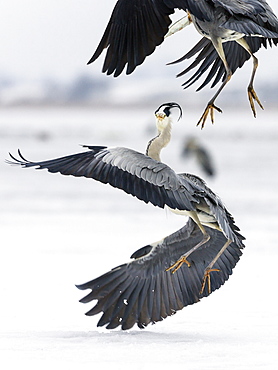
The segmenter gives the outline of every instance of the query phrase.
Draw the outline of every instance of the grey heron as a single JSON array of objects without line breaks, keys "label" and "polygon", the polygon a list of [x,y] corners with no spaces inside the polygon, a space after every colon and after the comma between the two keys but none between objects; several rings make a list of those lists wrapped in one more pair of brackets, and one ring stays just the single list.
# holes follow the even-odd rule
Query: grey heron
[{"label": "grey heron", "polygon": [[212,160],[211,156],[207,149],[200,143],[199,142],[196,137],[190,137],[186,139],[182,152],[182,156],[186,158],[190,156],[194,156],[200,166],[205,173],[209,176],[214,176],[215,174],[215,167]]},{"label": "grey heron", "polygon": [[[214,110],[222,112],[214,103],[217,98],[237,68],[241,67],[251,56],[253,60],[253,68],[248,88],[248,98],[253,113],[256,117],[255,100],[262,109],[263,107],[253,87],[258,60],[253,54],[262,46],[266,47],[267,43],[277,45],[278,39],[278,20],[267,2],[262,0],[118,0],[114,8],[110,19],[99,44],[88,64],[92,63],[100,56],[104,49],[107,49],[102,71],[108,75],[112,74],[116,77],[120,75],[125,67],[127,75],[132,73],[138,65],[142,64],[147,56],[153,53],[156,47],[162,43],[165,37],[192,23],[203,38],[196,46],[176,62],[192,57],[201,51],[196,60],[179,75],[186,73],[203,61],[201,66],[193,77],[184,83],[185,88],[194,82],[211,66],[210,73],[201,87],[202,89],[215,75],[214,86],[222,77],[222,82],[219,88],[210,100],[197,124],[203,128],[209,113],[212,123],[214,122]],[[169,29],[171,23],[170,16],[177,9],[183,9],[187,14],[183,19]]]},{"label": "grey heron", "polygon": [[[101,322],[109,328],[121,325],[123,329],[130,328],[136,322],[141,328],[151,322],[156,322],[187,305],[192,304],[221,286],[227,280],[239,258],[243,247],[243,238],[234,222],[232,215],[227,211],[220,198],[210,190],[202,179],[187,173],[177,174],[160,160],[160,152],[170,141],[172,124],[171,111],[175,108],[181,109],[177,103],[167,103],[161,105],[155,112],[158,135],[149,142],[145,154],[123,147],[110,148],[103,146],[83,146],[90,150],[46,161],[34,162],[26,160],[18,150],[19,159],[10,154],[12,160],[7,163],[17,164],[23,167],[34,167],[38,169],[46,169],[50,172],[94,179],[125,191],[143,201],[162,208],[167,207],[175,213],[188,216],[192,219],[179,231],[159,241],[143,248],[133,254],[135,261],[112,270],[113,271],[91,282],[78,286],[81,289],[91,288],[92,292],[81,302],[99,299],[98,305],[89,314],[94,314],[103,310],[105,318]],[[124,302],[132,302],[125,312]],[[117,300],[121,301],[120,307],[114,304]],[[136,315],[132,306],[136,301]],[[145,311],[144,304],[148,304],[148,312]],[[211,272],[217,272],[217,276],[211,276]],[[151,303],[152,296],[155,301]]]}]

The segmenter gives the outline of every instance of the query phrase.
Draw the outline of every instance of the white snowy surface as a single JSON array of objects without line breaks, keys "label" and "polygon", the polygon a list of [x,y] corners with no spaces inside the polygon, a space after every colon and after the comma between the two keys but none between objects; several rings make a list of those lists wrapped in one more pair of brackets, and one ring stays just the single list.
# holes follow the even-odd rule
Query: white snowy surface
[{"label": "white snowy surface", "polygon": [[[248,107],[243,111],[227,111],[216,115],[216,122],[213,126],[208,122],[203,132],[194,126],[202,112],[184,112],[183,120],[174,126],[172,141],[162,154],[163,160],[179,172],[192,172],[205,178],[209,186],[220,195],[246,239],[244,253],[228,282],[210,296],[159,323],[142,330],[135,327],[127,332],[119,330],[110,331],[96,326],[99,317],[87,317],[83,314],[93,306],[77,302],[85,295],[74,286],[85,282],[128,260],[133,251],[178,229],[185,223],[185,219],[139,201],[121,191],[87,179],[68,177],[41,171],[10,166],[4,163],[9,151],[15,154],[18,147],[29,160],[43,160],[82,151],[79,144],[127,146],[144,152],[148,139],[155,135],[152,129],[154,123],[153,112],[157,107],[120,110],[108,110],[101,107],[88,109],[33,109],[13,108],[0,110],[0,180],[1,266],[0,270],[1,292],[1,311],[0,364],[2,369],[22,368],[35,369],[90,369],[111,366],[115,369],[183,368],[188,370],[219,369],[230,370],[277,369],[278,355],[277,264],[278,190],[278,136],[277,111],[259,111],[257,120],[253,119]],[[180,155],[184,138],[189,135],[196,135],[210,151],[215,161],[217,176],[213,179],[207,179],[193,160],[186,161]]]}]

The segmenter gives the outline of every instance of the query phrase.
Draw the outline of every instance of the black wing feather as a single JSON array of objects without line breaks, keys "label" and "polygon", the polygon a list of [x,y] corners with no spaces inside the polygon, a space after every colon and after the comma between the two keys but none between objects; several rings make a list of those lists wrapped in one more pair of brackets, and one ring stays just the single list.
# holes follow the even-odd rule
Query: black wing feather
[{"label": "black wing feather", "polygon": [[[209,73],[205,80],[197,90],[198,91],[203,88],[215,77],[211,87],[213,87],[221,80],[223,81],[226,75],[226,71],[222,61],[213,46],[210,40],[203,37],[198,44],[187,53],[184,56],[173,62],[169,63],[170,64],[178,63],[187,59],[189,59],[198,53],[194,61],[185,69],[176,76],[180,77],[186,74],[199,65],[197,71],[186,81],[181,85],[187,88],[193,84],[210,68],[211,68]],[[246,61],[250,59],[250,54],[235,41],[224,42],[223,45],[224,52],[229,66],[233,75],[237,69],[242,67]],[[246,36],[245,39],[250,47],[252,52],[255,53],[263,46],[267,49],[267,46],[277,45],[278,42],[278,38],[267,38]]]},{"label": "black wing feather", "polygon": [[[146,57],[154,52],[155,48],[162,43],[171,23],[170,16],[178,8],[189,12],[200,20],[204,20],[213,22],[218,16],[218,12],[220,8],[223,15],[226,15],[226,20],[221,25],[221,27],[244,33],[247,37],[257,35],[271,39],[277,44],[278,26],[277,18],[268,4],[263,0],[249,0],[247,3],[240,0],[229,1],[229,0],[181,0],[118,0],[114,8],[110,19],[100,42],[96,50],[88,64],[92,63],[100,56],[104,49],[107,49],[102,72],[112,74],[116,77],[120,75],[127,65],[126,71],[127,75],[133,72],[137,66],[143,63]],[[188,53],[188,58],[197,53],[200,45],[199,43]],[[204,60],[203,71],[219,56],[217,54],[208,64]],[[234,71],[240,66],[242,59],[237,61],[235,66],[233,67]],[[225,72],[219,69],[219,80]],[[245,55],[243,64],[249,57]],[[218,70],[217,66],[220,62],[217,60],[215,67]]]},{"label": "black wing feather", "polygon": [[[191,254],[189,258],[191,265],[189,269],[185,264],[174,274],[165,270],[182,255],[192,248],[203,237],[197,225],[190,219],[185,226],[175,233],[167,237],[159,244],[145,249],[146,254],[126,264],[122,265],[99,277],[87,283],[77,286],[80,290],[91,289],[93,294],[80,301],[88,303],[88,297],[99,302],[87,314],[92,315],[103,312],[98,324],[100,326],[105,326],[110,329],[119,326],[124,330],[129,329],[136,323],[141,328],[146,327],[150,322],[154,323],[167,317],[186,306],[198,302],[201,298],[210,294],[206,288],[200,297],[200,291],[203,278],[204,270],[224,244],[226,239],[221,232],[206,227],[206,231],[210,234],[210,241]],[[215,268],[219,268],[220,272],[211,272],[211,292],[221,287],[230,276],[242,253],[241,248],[232,242],[215,264]],[[118,284],[112,283],[115,278]],[[141,248],[138,253],[143,253]]]},{"label": "black wing feather", "polygon": [[157,0],[119,0],[115,6],[103,36],[95,52],[87,64],[93,63],[99,57],[103,50],[107,48],[105,60],[102,71],[109,75],[113,73],[115,77],[119,76],[122,72],[126,64],[127,66],[126,74],[132,73],[137,66],[143,63],[146,57],[152,53],[158,45],[162,43],[171,21],[169,15],[175,11],[161,1]]},{"label": "black wing feather", "polygon": [[[89,151],[84,152],[49,160],[38,162],[33,162],[29,161],[18,151],[20,160],[10,154],[13,161],[7,161],[8,163],[21,165],[23,167],[35,167],[38,169],[46,169],[52,173],[60,173],[64,175],[70,175],[78,177],[85,177],[94,179],[103,183],[107,183],[128,193],[147,203],[149,202],[156,206],[163,208],[167,205],[171,208],[194,210],[193,202],[199,202],[194,196],[194,189],[190,184],[186,184],[180,189],[179,179],[175,172],[166,165],[142,154],[126,148],[111,148],[91,146]],[[143,179],[137,176],[143,170],[148,173]]]}]

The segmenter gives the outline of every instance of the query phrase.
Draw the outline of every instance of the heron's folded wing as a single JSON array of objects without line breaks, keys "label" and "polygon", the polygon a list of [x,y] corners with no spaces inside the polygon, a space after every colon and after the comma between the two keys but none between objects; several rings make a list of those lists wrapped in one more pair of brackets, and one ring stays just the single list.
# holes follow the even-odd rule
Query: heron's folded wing
[{"label": "heron's folded wing", "polygon": [[[243,246],[242,240],[246,239],[241,235],[239,233],[239,229],[235,223],[233,217],[226,208],[219,196],[214,193],[206,184],[205,181],[197,176],[187,173],[178,174],[181,180],[181,183],[191,185],[195,190],[194,194],[197,199],[199,199],[199,205],[196,206],[197,209],[202,210],[212,215],[217,222],[224,234],[226,238],[231,240],[236,243],[239,247]],[[202,207],[206,204],[208,208],[208,211]]]}]

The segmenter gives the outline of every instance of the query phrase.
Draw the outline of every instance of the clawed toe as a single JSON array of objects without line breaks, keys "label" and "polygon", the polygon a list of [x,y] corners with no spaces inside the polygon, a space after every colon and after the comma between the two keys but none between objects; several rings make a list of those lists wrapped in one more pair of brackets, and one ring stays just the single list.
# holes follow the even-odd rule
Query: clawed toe
[{"label": "clawed toe", "polygon": [[265,109],[264,108],[259,99],[253,87],[252,86],[248,86],[248,97],[249,101],[254,117],[256,117],[256,111],[254,101],[256,101],[260,107],[261,109]]},{"label": "clawed toe", "polygon": [[220,270],[215,268],[215,269],[208,268],[207,270],[206,268],[204,275],[201,289],[199,295],[203,294],[206,284],[207,282],[208,286],[208,292],[210,295],[211,291],[211,284],[210,273],[214,271],[215,271],[219,272]]},{"label": "clawed toe", "polygon": [[184,264],[182,263],[186,263],[189,268],[191,265],[189,261],[184,257],[181,257],[181,258],[168,268],[165,270],[168,271],[172,270],[172,273],[174,273]]},{"label": "clawed toe", "polygon": [[211,122],[213,125],[214,121],[214,109],[221,113],[222,113],[222,110],[218,107],[216,106],[212,103],[208,103],[208,104],[203,114],[199,120],[197,124],[197,126],[201,124],[201,128],[202,130],[204,126],[209,113],[210,113]]}]

